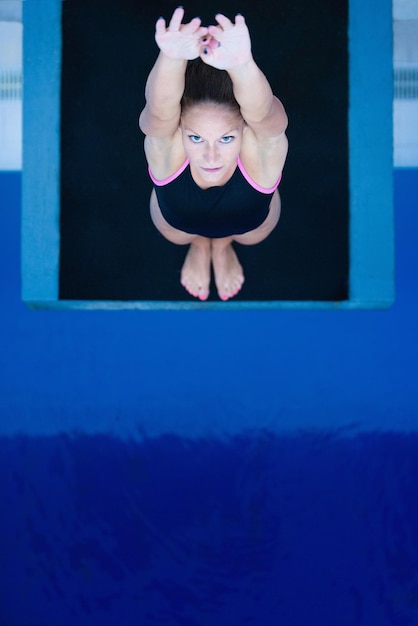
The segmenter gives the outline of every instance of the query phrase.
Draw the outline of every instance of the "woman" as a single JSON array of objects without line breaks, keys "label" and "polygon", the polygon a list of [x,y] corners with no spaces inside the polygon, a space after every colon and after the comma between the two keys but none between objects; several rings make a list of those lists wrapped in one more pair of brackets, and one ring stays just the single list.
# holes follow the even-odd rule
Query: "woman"
[{"label": "woman", "polygon": [[270,85],[252,57],[250,36],[243,15],[236,15],[234,23],[221,13],[216,15],[217,25],[203,27],[198,17],[183,25],[184,10],[180,6],[174,12],[167,28],[164,18],[157,19],[155,36],[160,52],[148,78],[145,91],[146,105],[140,116],[140,127],[145,135],[145,153],[154,187],[150,200],[151,217],[159,232],[172,243],[190,246],[181,271],[181,283],[189,293],[204,301],[209,295],[211,262],[219,298],[227,300],[238,293],[244,281],[243,271],[231,242],[249,245],[259,243],[267,237],[277,224],[280,216],[280,198],[277,190],[287,153],[287,117],[282,104],[273,94]]}]

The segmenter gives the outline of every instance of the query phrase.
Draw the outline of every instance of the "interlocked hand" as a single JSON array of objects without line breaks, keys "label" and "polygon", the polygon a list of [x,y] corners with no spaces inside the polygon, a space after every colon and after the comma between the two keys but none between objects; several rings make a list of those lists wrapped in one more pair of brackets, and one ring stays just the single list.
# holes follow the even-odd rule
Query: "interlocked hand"
[{"label": "interlocked hand", "polygon": [[234,23],[222,14],[217,14],[215,18],[218,24],[217,26],[212,25],[208,27],[208,35],[202,39],[204,46],[200,55],[204,62],[218,69],[230,69],[246,63],[252,58],[251,49],[251,42],[249,32],[246,24],[245,19],[242,15],[237,15]]},{"label": "interlocked hand", "polygon": [[187,24],[182,24],[182,20],[184,16],[184,10],[181,6],[174,11],[167,29],[165,20],[162,16],[157,20],[156,25],[155,39],[160,50],[167,56],[174,59],[192,60],[200,56],[202,49],[202,38],[207,36],[208,31],[207,27],[201,26],[201,21],[199,17],[194,18]]}]

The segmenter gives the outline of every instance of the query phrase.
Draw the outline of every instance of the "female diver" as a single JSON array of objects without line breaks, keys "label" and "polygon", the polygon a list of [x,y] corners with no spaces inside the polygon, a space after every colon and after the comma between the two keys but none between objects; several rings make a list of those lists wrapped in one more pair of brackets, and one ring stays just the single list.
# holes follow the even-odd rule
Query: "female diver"
[{"label": "female diver", "polygon": [[175,10],[167,27],[164,18],[157,19],[155,38],[160,52],[147,80],[145,92],[146,104],[140,116],[140,127],[145,136],[144,149],[153,186],[150,203],[151,217],[155,226],[166,239],[175,244],[190,245],[181,272],[181,283],[190,294],[201,300],[208,299],[212,263],[218,295],[224,301],[238,294],[244,281],[243,270],[231,242],[247,245],[257,244],[266,238],[277,225],[280,215],[280,198],[277,190],[287,154],[287,117],[282,103],[273,94],[268,81],[253,59],[249,32],[244,17],[238,14],[233,22],[221,13],[216,15],[216,25],[204,27],[198,17],[183,25],[184,9],[180,7]]}]

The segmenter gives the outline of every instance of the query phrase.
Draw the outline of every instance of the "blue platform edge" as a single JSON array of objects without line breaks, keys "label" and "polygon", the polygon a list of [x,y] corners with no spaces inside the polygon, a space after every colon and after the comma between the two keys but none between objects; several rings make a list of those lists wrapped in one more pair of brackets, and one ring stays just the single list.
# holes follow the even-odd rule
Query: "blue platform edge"
[{"label": "blue platform edge", "polygon": [[395,261],[394,238],[392,109],[393,104],[392,35],[392,0],[349,0],[349,113],[350,255],[349,300],[335,302],[309,301],[230,302],[102,301],[59,301],[60,199],[60,88],[61,66],[61,0],[44,0],[40,2],[24,2],[23,7],[24,39],[23,165],[22,188],[22,299],[30,308],[79,309],[331,309],[384,309],[390,307],[395,298]]}]

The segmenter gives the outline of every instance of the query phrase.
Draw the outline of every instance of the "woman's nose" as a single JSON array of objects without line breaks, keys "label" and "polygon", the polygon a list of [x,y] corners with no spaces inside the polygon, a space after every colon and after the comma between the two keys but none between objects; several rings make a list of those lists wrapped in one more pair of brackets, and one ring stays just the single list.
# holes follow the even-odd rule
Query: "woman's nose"
[{"label": "woman's nose", "polygon": [[217,160],[218,156],[218,152],[216,146],[207,146],[206,153],[206,159],[208,163],[215,163]]}]

